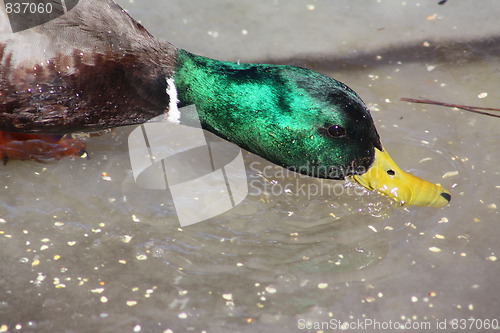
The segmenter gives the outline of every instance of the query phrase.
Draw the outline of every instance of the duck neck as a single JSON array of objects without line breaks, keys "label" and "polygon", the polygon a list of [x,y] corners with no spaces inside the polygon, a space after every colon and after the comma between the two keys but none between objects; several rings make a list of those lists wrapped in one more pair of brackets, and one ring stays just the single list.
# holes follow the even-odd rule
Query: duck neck
[{"label": "duck neck", "polygon": [[274,90],[269,88],[272,84],[266,84],[261,80],[266,77],[266,68],[277,67],[269,65],[244,64],[216,60],[192,54],[179,48],[177,54],[177,62],[173,77],[179,100],[178,108],[194,104],[203,128],[212,132],[247,149],[258,150],[258,147],[249,147],[249,142],[254,141],[247,135],[253,131],[257,122],[265,125],[268,121],[261,121],[263,107],[262,101],[269,100],[270,95],[275,95]]}]

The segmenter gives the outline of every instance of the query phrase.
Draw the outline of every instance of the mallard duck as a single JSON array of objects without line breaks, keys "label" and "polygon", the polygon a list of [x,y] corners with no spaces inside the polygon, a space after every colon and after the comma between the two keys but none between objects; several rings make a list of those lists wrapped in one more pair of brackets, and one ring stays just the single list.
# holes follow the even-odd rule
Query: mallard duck
[{"label": "mallard duck", "polygon": [[0,158],[51,158],[49,151],[55,150],[53,157],[75,154],[82,149],[73,139],[62,137],[47,139],[48,134],[63,134],[78,131],[93,131],[120,126],[143,123],[156,116],[166,113],[170,122],[182,123],[183,115],[178,108],[192,104],[196,105],[203,128],[278,165],[315,177],[337,179],[353,176],[356,181],[370,190],[376,190],[405,205],[442,206],[450,201],[451,195],[439,185],[432,184],[398,169],[383,147],[369,111],[359,96],[343,83],[308,69],[282,65],[251,64],[221,61],[193,54],[169,43],[157,40],[112,0],[81,0],[75,7],[57,18],[36,27],[13,33],[5,9],[0,14],[0,130],[17,134],[4,134],[0,147]]}]

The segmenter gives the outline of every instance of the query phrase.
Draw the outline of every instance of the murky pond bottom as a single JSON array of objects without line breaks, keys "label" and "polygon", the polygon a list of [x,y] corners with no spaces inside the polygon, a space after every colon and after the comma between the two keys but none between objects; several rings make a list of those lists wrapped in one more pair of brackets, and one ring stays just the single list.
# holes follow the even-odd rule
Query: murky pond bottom
[{"label": "murky pond bottom", "polygon": [[[389,54],[392,65],[386,62],[331,72],[318,64],[316,68],[349,84],[369,105],[384,144],[400,167],[428,180],[441,183],[453,193],[450,205],[442,208],[402,208],[375,193],[368,193],[345,182],[313,179],[289,173],[252,154],[243,153],[251,192],[239,206],[213,219],[181,229],[169,193],[134,188],[126,140],[133,127],[119,129],[86,142],[91,159],[66,159],[54,163],[12,162],[0,168],[1,191],[0,216],[0,261],[2,265],[0,284],[0,329],[15,332],[217,332],[320,331],[317,325],[328,321],[325,333],[341,324],[367,320],[389,323],[435,326],[444,321],[450,330],[453,318],[499,319],[498,280],[500,180],[498,147],[500,123],[496,119],[449,109],[399,102],[400,97],[421,97],[464,104],[498,107],[500,71],[498,59],[482,58],[459,62],[437,58],[407,62]],[[487,98],[477,98],[486,91]]]}]

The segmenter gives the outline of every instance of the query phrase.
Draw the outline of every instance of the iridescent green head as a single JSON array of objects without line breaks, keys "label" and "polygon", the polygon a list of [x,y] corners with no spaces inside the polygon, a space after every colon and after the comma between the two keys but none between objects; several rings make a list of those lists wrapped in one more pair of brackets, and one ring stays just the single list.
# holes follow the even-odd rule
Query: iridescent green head
[{"label": "iridescent green head", "polygon": [[382,149],[380,140],[369,112],[363,102],[355,92],[340,82],[311,70],[289,66],[243,64],[220,61],[198,56],[179,49],[174,79],[179,94],[180,106],[195,104],[204,128],[274,163],[301,173],[316,177],[341,179],[350,174],[365,173],[374,160],[374,148]]}]

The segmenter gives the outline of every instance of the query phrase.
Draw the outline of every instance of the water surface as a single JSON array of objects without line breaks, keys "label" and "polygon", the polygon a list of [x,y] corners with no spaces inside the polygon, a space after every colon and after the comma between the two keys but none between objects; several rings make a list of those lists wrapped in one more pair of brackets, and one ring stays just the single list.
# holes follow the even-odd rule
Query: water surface
[{"label": "water surface", "polygon": [[180,229],[169,194],[139,189],[133,185],[126,141],[132,127],[87,140],[90,159],[67,159],[54,163],[12,162],[0,168],[1,192],[0,215],[0,258],[2,265],[0,284],[0,329],[15,332],[217,332],[321,331],[303,327],[333,319],[345,322],[368,319],[384,322],[435,324],[456,318],[499,319],[499,223],[500,187],[498,143],[500,122],[495,119],[451,109],[400,102],[401,97],[422,97],[460,104],[499,107],[498,15],[500,7],[496,1],[449,1],[440,7],[436,2],[371,1],[354,5],[351,1],[185,1],[155,1],[119,1],[156,36],[196,53],[227,60],[286,63],[309,67],[337,78],[355,89],[370,107],[383,142],[401,167],[431,181],[441,183],[453,193],[450,205],[442,208],[399,207],[377,194],[358,191],[341,181],[324,181],[292,175],[252,154],[244,153],[251,193],[237,208],[205,222]]}]

